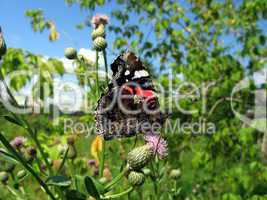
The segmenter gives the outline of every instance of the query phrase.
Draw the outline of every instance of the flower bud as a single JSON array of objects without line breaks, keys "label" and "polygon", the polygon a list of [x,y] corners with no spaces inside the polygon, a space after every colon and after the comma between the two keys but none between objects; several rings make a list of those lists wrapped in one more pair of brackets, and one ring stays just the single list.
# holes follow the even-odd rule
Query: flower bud
[{"label": "flower bud", "polygon": [[75,143],[75,137],[71,136],[67,138],[67,144],[70,145],[74,145]]},{"label": "flower bud", "polygon": [[31,163],[36,157],[37,152],[35,148],[31,147],[27,148],[27,154],[25,156],[28,163]]},{"label": "flower bud", "polygon": [[77,153],[76,149],[74,145],[69,145],[69,149],[68,153],[67,158],[71,159],[75,159],[77,157]]},{"label": "flower bud", "polygon": [[108,180],[106,177],[103,177],[99,179],[99,182],[104,185],[105,184],[109,181]]},{"label": "flower bud", "polygon": [[101,24],[95,29],[94,29],[91,35],[93,40],[94,40],[98,37],[103,37],[104,39],[105,35],[105,29],[103,24]]},{"label": "flower bud", "polygon": [[47,168],[45,164],[43,162],[41,165],[41,171],[44,172],[48,169]]},{"label": "flower bud", "polygon": [[62,163],[62,160],[60,159],[56,159],[58,160],[53,160],[53,165],[52,166],[55,171],[58,171],[59,170]]},{"label": "flower bud", "polygon": [[77,53],[76,49],[75,49],[71,47],[67,48],[66,48],[64,52],[65,57],[71,60],[78,58],[77,57]]},{"label": "flower bud", "polygon": [[139,170],[141,169],[148,164],[153,157],[153,152],[150,147],[149,145],[143,145],[145,146],[138,147],[129,152],[127,156],[127,162],[129,166],[129,168],[135,170]]},{"label": "flower bud", "polygon": [[181,176],[181,172],[180,169],[172,169],[170,173],[170,178],[175,179],[175,180],[179,178]]},{"label": "flower bud", "polygon": [[0,172],[0,181],[4,184],[6,184],[7,180],[8,182],[9,177],[7,172]]},{"label": "flower bud", "polygon": [[30,147],[26,149],[28,150],[27,151],[28,155],[34,158],[36,157],[37,152],[35,148],[31,147]]},{"label": "flower bud", "polygon": [[93,42],[94,48],[95,50],[100,51],[104,50],[107,46],[107,44],[106,40],[102,37],[97,37]]},{"label": "flower bud", "polygon": [[113,178],[112,177],[109,167],[106,166],[103,171],[103,175],[106,179],[107,177],[108,182],[109,181]]},{"label": "flower bud", "polygon": [[131,185],[134,186],[140,186],[144,183],[145,179],[145,175],[141,172],[131,171],[128,176],[128,180]]},{"label": "flower bud", "polygon": [[17,174],[17,176],[18,180],[22,180],[24,177],[25,179],[25,177],[27,174],[28,173],[24,170],[20,170]]},{"label": "flower bud", "polygon": [[99,175],[99,169],[97,168],[93,170],[93,176],[95,177]]},{"label": "flower bud", "polygon": [[10,142],[11,146],[17,149],[21,149],[19,148],[23,147],[24,144],[26,140],[27,139],[21,136],[18,136],[16,137]]},{"label": "flower bud", "polygon": [[89,167],[95,167],[97,164],[96,160],[92,159],[90,159],[90,161],[89,159],[87,163]]}]

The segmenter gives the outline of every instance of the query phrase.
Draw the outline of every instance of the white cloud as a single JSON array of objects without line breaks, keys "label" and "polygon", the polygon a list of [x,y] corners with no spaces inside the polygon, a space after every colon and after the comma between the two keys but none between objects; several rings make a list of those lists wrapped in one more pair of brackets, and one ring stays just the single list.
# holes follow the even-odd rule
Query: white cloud
[{"label": "white cloud", "polygon": [[[78,53],[78,54],[83,56],[87,59],[93,62],[94,64],[96,61],[96,52],[90,49],[81,48]],[[104,66],[104,61],[102,53],[99,53],[99,66],[102,67]]]},{"label": "white cloud", "polygon": [[[93,63],[97,62],[96,61],[96,54],[94,50],[82,48],[78,51],[78,55],[80,55],[84,57]],[[75,61],[67,59],[68,58],[62,57],[64,58],[59,58],[59,59],[63,64],[67,73],[74,73],[77,66],[76,67]],[[104,62],[103,55],[101,54],[99,54],[99,66],[102,67],[104,66]]]},{"label": "white cloud", "polygon": [[59,59],[63,64],[66,72],[69,73],[74,73],[75,71],[76,65],[74,61],[72,60],[66,59],[68,58],[62,57],[64,58],[59,58]]},{"label": "white cloud", "polygon": [[253,76],[254,80],[256,84],[256,85],[260,85],[266,83],[267,81],[267,67],[265,67],[265,68],[259,71],[254,73]]}]

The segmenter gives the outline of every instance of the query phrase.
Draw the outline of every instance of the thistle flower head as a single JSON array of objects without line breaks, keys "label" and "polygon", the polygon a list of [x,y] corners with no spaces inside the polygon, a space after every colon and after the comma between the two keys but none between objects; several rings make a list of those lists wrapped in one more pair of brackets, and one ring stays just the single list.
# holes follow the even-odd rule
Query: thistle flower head
[{"label": "thistle flower head", "polygon": [[73,145],[69,145],[68,149],[69,147],[69,150],[67,155],[67,159],[68,157],[69,159],[74,160],[77,156],[77,151],[75,146]]},{"label": "thistle flower head", "polygon": [[107,47],[107,43],[105,39],[106,38],[100,37],[96,37],[98,38],[94,39],[93,44],[93,48],[98,51],[102,51],[103,50]]},{"label": "thistle flower head", "polygon": [[154,134],[151,134],[144,136],[145,142],[146,140],[147,145],[149,145],[153,152],[158,155],[160,159],[162,159],[166,157],[168,153],[167,154],[168,149],[166,140],[165,140],[159,136]]},{"label": "thistle flower head", "polygon": [[96,14],[96,15],[92,17],[91,22],[91,23],[95,25],[95,27],[96,27],[101,24],[108,24],[109,20],[109,17],[107,15],[101,14]]},{"label": "thistle flower head", "polygon": [[145,179],[145,175],[141,172],[133,171],[131,171],[128,176],[128,179],[129,183],[133,186],[140,186],[144,183]]},{"label": "thistle flower head", "polygon": [[127,162],[130,169],[136,170],[140,170],[144,167],[150,162],[153,157],[153,152],[150,147],[149,145],[142,145],[144,146],[137,147],[133,149],[133,150],[128,153],[127,158]]},{"label": "thistle flower head", "polygon": [[64,50],[64,54],[66,58],[72,60],[77,58],[77,52],[75,48],[69,47]]},{"label": "thistle flower head", "polygon": [[93,167],[97,165],[97,164],[96,160],[92,159],[89,159],[91,160],[87,160],[89,161],[87,162],[89,167]]},{"label": "thistle flower head", "polygon": [[180,169],[172,169],[170,173],[170,178],[174,179],[178,179],[181,175],[181,173]]},{"label": "thistle flower head", "polygon": [[10,143],[11,146],[18,149],[22,147],[26,141],[26,138],[25,138],[21,136],[18,136],[14,138]]}]

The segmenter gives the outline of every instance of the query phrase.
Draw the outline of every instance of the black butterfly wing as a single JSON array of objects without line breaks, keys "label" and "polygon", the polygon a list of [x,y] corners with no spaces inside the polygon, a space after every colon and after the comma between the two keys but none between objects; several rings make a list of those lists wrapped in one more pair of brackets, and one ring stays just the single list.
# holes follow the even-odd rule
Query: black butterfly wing
[{"label": "black butterfly wing", "polygon": [[124,113],[120,108],[118,105],[117,101],[118,95],[118,91],[115,87],[113,89],[102,95],[98,102],[98,104],[96,110],[96,125],[97,133],[102,136],[103,136],[105,140],[109,140],[113,138],[128,137],[135,135],[136,133],[139,129],[137,126],[138,122],[136,117],[132,115]]},{"label": "black butterfly wing", "polygon": [[[147,113],[142,110],[140,113],[134,114],[125,113],[118,104],[119,97],[118,92],[121,88],[128,84],[134,89],[135,85],[139,87],[143,90],[155,91],[152,81],[146,68],[140,60],[134,53],[130,52],[126,52],[117,57],[111,65],[111,69],[113,73],[113,80],[108,89],[101,97],[98,102],[96,110],[96,126],[98,134],[102,135],[106,140],[111,139],[115,137],[127,137],[135,135],[140,132],[144,133],[151,131],[148,127],[146,130],[143,125],[148,123],[150,124],[157,123],[160,125],[164,124],[165,119],[164,115],[159,111],[152,114],[151,113]],[[129,109],[135,111],[135,110],[142,107],[145,99],[140,98],[140,101],[136,101],[136,95],[134,95],[123,102]],[[159,103],[157,98],[153,98],[150,102],[150,107],[156,110],[159,108]]]}]

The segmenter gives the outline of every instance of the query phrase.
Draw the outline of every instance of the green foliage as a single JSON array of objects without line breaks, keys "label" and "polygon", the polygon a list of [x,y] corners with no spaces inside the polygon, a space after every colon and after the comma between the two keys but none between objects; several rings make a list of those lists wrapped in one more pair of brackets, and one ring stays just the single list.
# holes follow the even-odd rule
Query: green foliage
[{"label": "green foliage", "polygon": [[38,9],[33,9],[31,10],[27,10],[24,15],[30,18],[31,18],[31,23],[32,29],[36,32],[40,32],[41,34],[44,30],[49,29],[50,31],[49,39],[50,41],[54,41],[58,39],[59,37],[59,33],[57,32],[55,24],[50,20],[48,20],[44,17],[43,12],[42,10]]},{"label": "green foliage", "polygon": [[[58,59],[51,58],[47,59],[41,56],[33,55],[32,53],[28,52],[18,49],[9,48],[3,60],[2,65],[2,71],[4,75],[13,75],[10,81],[10,87],[18,91],[24,87],[28,83],[32,80],[32,76],[37,76],[38,78],[34,85],[32,87],[33,92],[33,96],[43,92],[43,88],[46,83],[50,88],[50,94],[46,95],[51,95],[52,93],[53,77],[57,75],[63,75],[65,71],[64,67],[61,61],[56,60]],[[40,96],[42,97],[45,95],[43,94]]]},{"label": "green foliage", "polygon": [[[212,134],[207,134],[207,128],[203,128],[199,134],[194,134],[189,130],[183,132],[177,128],[163,130],[169,143],[169,160],[156,162],[147,168],[152,172],[147,175],[145,184],[136,191],[129,193],[128,199],[185,199],[244,200],[257,200],[266,199],[267,191],[266,185],[267,177],[266,161],[262,157],[260,146],[263,133],[247,126],[234,115],[229,99],[234,86],[244,78],[265,67],[267,62],[266,33],[259,25],[263,20],[266,24],[267,14],[267,2],[263,0],[230,1],[200,0],[182,2],[178,1],[116,0],[119,7],[112,10],[111,16],[117,23],[109,24],[107,35],[115,35],[112,47],[115,54],[129,47],[139,53],[146,63],[153,65],[152,72],[154,72],[155,82],[160,84],[166,89],[171,85],[176,88],[186,81],[196,85],[201,92],[203,88],[207,89],[206,93],[193,92],[191,86],[183,86],[179,92],[189,98],[179,100],[180,107],[187,110],[198,110],[192,114],[184,114],[174,105],[167,105],[171,101],[177,101],[178,97],[171,95],[177,91],[170,91],[161,97],[163,109],[173,108],[169,121],[172,127],[176,126],[177,118],[182,123],[197,123],[201,120],[205,126],[207,122],[215,124],[217,130]],[[87,140],[83,137],[79,137],[76,144],[78,156],[74,163],[69,162],[65,153],[59,172],[61,178],[51,178],[52,185],[60,185],[71,186],[67,190],[63,191],[67,199],[85,200],[87,194],[97,198],[106,192],[97,180],[91,178],[94,174],[94,169],[87,166],[87,158],[91,158],[88,148],[91,137]],[[42,84],[47,83],[51,85],[54,74],[64,75],[64,69],[61,62],[55,59],[45,59],[19,49],[10,48],[4,57],[1,68],[5,76],[15,70],[32,70],[36,69],[40,71],[37,83],[33,88],[34,93],[42,93]],[[62,129],[64,121],[67,117],[62,114],[59,119],[59,126],[54,128],[46,115],[41,116],[26,116],[33,124],[34,129],[38,130],[38,137],[43,144],[45,149],[53,160],[62,159],[58,154],[58,143],[63,145],[66,139]],[[108,143],[107,164],[114,178],[105,188],[110,188],[115,179],[121,179],[121,184],[111,191],[121,194],[128,182],[122,177],[126,174],[121,173],[126,155],[136,143],[142,145],[142,141],[138,135],[136,142],[132,139],[125,139],[121,141],[112,141]],[[94,83],[98,75],[94,74],[86,80],[80,75],[87,71],[94,70],[95,64],[89,62],[82,57],[75,61],[77,65],[76,74],[80,84],[87,82],[89,87],[88,98],[95,105],[98,98],[96,94],[98,89]],[[242,113],[254,105],[252,93],[259,89],[251,79],[250,88],[234,95],[235,101],[232,106]],[[41,10],[31,10],[26,12],[26,16],[30,17],[33,30],[41,32],[50,27]],[[64,0],[69,5],[78,4],[81,8],[90,12],[110,2],[102,0]],[[17,91],[31,80],[31,76],[21,76],[11,81],[10,86]],[[72,120],[85,123],[89,126],[94,126],[94,116],[89,114],[85,116],[73,116]],[[6,124],[2,128],[15,135],[25,132]],[[182,172],[177,179],[170,179],[170,173],[173,169],[178,169]],[[254,121],[255,127],[263,127],[266,123],[266,119],[259,121]],[[5,119],[20,126],[21,122],[9,116]],[[65,174],[72,174],[72,186],[68,181]],[[100,89],[105,88],[105,82],[100,79]],[[14,159],[5,153],[5,161]],[[169,78],[168,71],[172,72],[173,77]],[[45,173],[40,171],[43,177],[47,177]],[[39,171],[37,162],[34,166]],[[127,199],[125,195],[119,199]],[[96,179],[102,177],[95,175]],[[266,88],[266,84],[260,87]],[[135,20],[130,19],[134,16]]]}]

